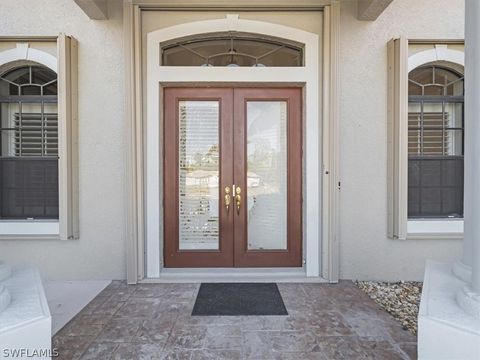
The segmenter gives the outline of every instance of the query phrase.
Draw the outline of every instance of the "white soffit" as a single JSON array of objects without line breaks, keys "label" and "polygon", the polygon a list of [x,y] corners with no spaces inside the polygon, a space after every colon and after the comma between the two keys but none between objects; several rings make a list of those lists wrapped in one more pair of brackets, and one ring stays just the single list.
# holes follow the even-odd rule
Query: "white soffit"
[{"label": "white soffit", "polygon": [[372,21],[376,20],[379,16],[388,6],[393,0],[358,0],[357,16],[358,20],[367,21]]},{"label": "white soffit", "polygon": [[90,19],[95,20],[105,20],[108,18],[107,13],[107,0],[73,0],[87,15]]}]

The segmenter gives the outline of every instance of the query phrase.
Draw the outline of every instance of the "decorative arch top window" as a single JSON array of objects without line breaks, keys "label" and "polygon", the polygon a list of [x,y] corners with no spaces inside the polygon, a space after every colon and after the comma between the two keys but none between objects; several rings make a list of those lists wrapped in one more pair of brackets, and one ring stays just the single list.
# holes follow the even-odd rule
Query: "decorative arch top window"
[{"label": "decorative arch top window", "polygon": [[57,74],[47,67],[34,64],[30,64],[16,67],[0,74],[0,220],[9,219],[58,219],[59,214],[58,173],[58,118],[57,95]]},{"label": "decorative arch top window", "polygon": [[409,75],[408,138],[408,218],[463,218],[464,144],[464,78],[462,74],[443,66],[427,65],[412,70]]},{"label": "decorative arch top window", "polygon": [[430,66],[422,66],[411,71],[409,75],[409,96],[463,96],[464,92],[464,76],[448,68],[439,66],[432,65]]},{"label": "decorative arch top window", "polygon": [[256,34],[230,32],[227,33],[203,34],[199,36],[183,38],[161,44],[161,57],[163,66],[223,66],[236,67],[240,66],[253,67],[298,67],[304,65],[303,54],[304,56],[303,44],[283,39],[263,36]]},{"label": "decorative arch top window", "polygon": [[[57,73],[44,66],[33,65],[29,66],[23,66],[15,68],[0,76],[0,81],[3,83],[0,86],[0,96],[34,95],[57,95]],[[8,82],[8,86],[3,85]]]}]

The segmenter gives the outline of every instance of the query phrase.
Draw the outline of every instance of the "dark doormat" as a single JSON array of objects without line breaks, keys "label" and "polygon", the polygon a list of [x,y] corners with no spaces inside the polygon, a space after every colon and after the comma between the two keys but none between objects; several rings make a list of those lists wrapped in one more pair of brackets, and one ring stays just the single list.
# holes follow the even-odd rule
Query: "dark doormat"
[{"label": "dark doormat", "polygon": [[287,311],[280,293],[275,283],[202,283],[200,287],[192,313],[193,316],[203,316],[226,315],[234,316],[247,315],[288,315]]}]

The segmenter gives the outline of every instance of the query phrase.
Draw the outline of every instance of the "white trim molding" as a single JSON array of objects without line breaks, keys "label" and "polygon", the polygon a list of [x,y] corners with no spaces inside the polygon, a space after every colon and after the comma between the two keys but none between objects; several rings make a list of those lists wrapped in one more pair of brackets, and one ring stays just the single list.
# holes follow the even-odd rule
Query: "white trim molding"
[{"label": "white trim molding", "polygon": [[[410,41],[404,37],[391,40],[388,44],[388,70],[389,74],[388,93],[388,208],[388,236],[393,239],[463,239],[463,220],[449,219],[418,220],[408,219],[408,76],[409,72],[420,66],[437,62],[443,62],[464,68],[464,52],[449,48],[447,41],[421,41],[421,44],[430,44],[433,48],[417,52],[409,56]],[[412,40],[412,45],[418,44],[418,40]]]},{"label": "white trim molding", "polygon": [[[64,240],[79,238],[78,211],[78,193],[77,112],[77,43],[74,38],[61,34],[55,38],[45,38],[45,41],[51,42],[56,45],[58,58],[44,51],[37,49],[32,46],[38,39],[32,38],[31,42],[28,38],[22,38],[22,42],[16,42],[16,47],[0,52],[0,70],[8,70],[15,66],[31,62],[45,66],[58,73],[58,103],[59,125],[59,221],[30,220],[10,221],[0,221],[0,240],[16,239],[20,237],[25,239],[56,238]],[[0,41],[9,41],[9,38],[2,37]],[[18,39],[13,37],[10,41]]]},{"label": "white trim molding", "polygon": [[59,232],[59,222],[54,220],[52,221],[44,221],[40,220],[36,221],[20,220],[14,221],[0,221],[0,234],[5,234],[18,236],[19,235],[27,236],[36,235],[54,235],[58,236]]},{"label": "white trim molding", "polygon": [[[0,52],[0,70],[7,71],[12,67],[22,61],[32,62],[43,65],[58,73],[57,58],[50,54],[44,51],[30,47],[29,42],[17,42],[16,47],[6,50]],[[10,239],[10,236],[23,236],[28,237],[40,235],[51,235],[58,236],[59,232],[59,225],[58,221],[37,221],[22,220],[18,221],[0,221],[0,239]]]},{"label": "white trim molding", "polygon": [[22,60],[35,62],[43,65],[58,73],[57,58],[54,56],[44,51],[30,47],[30,44],[27,42],[17,42],[15,48],[10,49],[0,52],[0,67],[16,61]]},{"label": "white trim molding", "polygon": [[441,61],[449,62],[454,64],[461,65],[463,68],[465,64],[464,56],[464,52],[458,50],[450,49],[447,44],[435,44],[435,48],[422,51],[418,52],[408,57],[408,72],[409,72],[418,67],[429,63]]},{"label": "white trim molding", "polygon": [[[317,277],[321,275],[320,267],[321,233],[319,223],[321,216],[321,187],[319,158],[321,139],[321,129],[319,96],[319,35],[282,25],[265,22],[242,19],[238,15],[230,14],[224,18],[187,23],[156,30],[147,34],[147,94],[146,143],[146,261],[147,278],[158,278],[162,267],[162,216],[161,165],[163,153],[160,144],[162,114],[161,85],[167,83],[189,83],[204,84],[215,82],[242,84],[265,83],[282,85],[289,84],[304,84],[305,124],[306,128],[304,141],[305,171],[305,185],[304,194],[312,194],[304,197],[305,226],[304,231],[304,250],[306,261],[306,275]],[[160,66],[159,55],[160,43],[165,41],[190,35],[226,31],[234,31],[263,34],[291,40],[305,44],[305,67],[251,67],[200,67]]]},{"label": "white trim molding", "polygon": [[463,239],[464,223],[463,219],[420,219],[418,220],[408,220],[407,225],[407,239],[434,238],[450,238]]},{"label": "white trim molding", "polygon": [[[409,219],[407,222],[407,239],[463,239],[464,223],[463,219],[451,219],[413,220]],[[418,52],[408,57],[408,73],[416,68],[423,65],[438,62],[446,62],[451,64],[458,65],[464,68],[465,62],[464,52],[448,48],[448,44],[437,44],[433,39],[434,48]],[[408,74],[407,75],[407,83],[408,81]]]},{"label": "white trim molding", "polygon": [[125,2],[142,8],[148,10],[180,10],[187,11],[208,10],[213,11],[217,10],[228,11],[314,11],[323,10],[324,7],[339,0],[298,0],[294,2],[290,0],[276,0],[273,2],[270,0],[240,0],[230,1],[208,0],[196,0],[192,1],[180,0],[175,1],[167,0],[125,0]]}]

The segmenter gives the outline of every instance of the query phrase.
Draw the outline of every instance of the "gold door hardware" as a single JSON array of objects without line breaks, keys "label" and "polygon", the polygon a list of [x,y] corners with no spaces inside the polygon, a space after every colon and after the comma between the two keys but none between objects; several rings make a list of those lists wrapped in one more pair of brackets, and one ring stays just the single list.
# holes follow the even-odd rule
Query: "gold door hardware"
[{"label": "gold door hardware", "polygon": [[235,189],[236,194],[235,198],[237,210],[237,213],[240,214],[241,198],[241,189],[238,185]]},{"label": "gold door hardware", "polygon": [[224,190],[225,194],[224,199],[225,203],[225,207],[228,214],[229,210],[231,202],[230,188],[228,185]]}]

